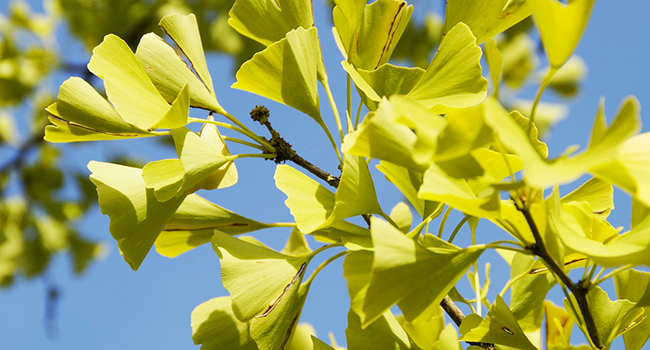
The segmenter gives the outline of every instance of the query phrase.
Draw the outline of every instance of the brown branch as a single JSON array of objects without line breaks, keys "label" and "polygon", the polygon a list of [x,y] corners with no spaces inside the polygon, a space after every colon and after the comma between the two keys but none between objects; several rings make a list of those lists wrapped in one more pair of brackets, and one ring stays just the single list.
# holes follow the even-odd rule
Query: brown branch
[{"label": "brown branch", "polygon": [[[277,157],[273,160],[280,162],[288,160],[298,165],[327,183],[332,187],[338,188],[340,179],[326,172],[300,156],[293,150],[291,145],[282,138],[277,131],[273,129],[269,120],[270,112],[263,106],[256,106],[250,113],[252,119],[258,122],[266,127],[272,136],[271,143],[276,149]],[[456,305],[449,296],[445,296],[440,304],[444,311],[447,313],[457,326],[460,326],[465,316],[461,310]],[[494,345],[489,343],[467,342],[468,344],[481,347],[488,350],[495,350]],[[370,228],[370,214],[364,214],[363,217]]]},{"label": "brown branch", "polygon": [[544,242],[528,207],[522,207],[515,202],[515,206],[524,216],[530,228],[536,243],[528,247],[534,254],[540,257],[545,264],[562,283],[567,286],[574,296],[576,300],[586,326],[588,335],[595,346],[600,349],[604,348],[596,329],[595,323],[586,298],[588,290],[582,287],[581,283],[574,283],[570,278],[563,268],[551,255],[546,247]]}]

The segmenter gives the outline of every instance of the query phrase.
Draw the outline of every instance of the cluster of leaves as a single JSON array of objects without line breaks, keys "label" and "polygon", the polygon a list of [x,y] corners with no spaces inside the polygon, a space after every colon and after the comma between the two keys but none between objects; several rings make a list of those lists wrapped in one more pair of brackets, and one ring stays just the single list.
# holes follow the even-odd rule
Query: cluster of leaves
[{"label": "cluster of leaves", "polygon": [[[159,18],[173,12],[197,12],[205,14],[199,23],[208,49],[227,53],[242,61],[248,59],[263,46],[238,34],[227,25],[227,13],[233,2],[217,0],[192,1],[189,5],[181,1],[111,1],[43,0],[44,13],[35,13],[25,1],[13,1],[8,6],[7,16],[0,15],[0,148],[10,156],[0,164],[0,246],[2,247],[0,277],[1,284],[8,287],[19,274],[29,278],[45,273],[52,255],[70,250],[75,272],[82,273],[90,260],[99,257],[102,251],[100,246],[78,234],[75,224],[97,201],[96,191],[81,172],[68,169],[61,165],[62,151],[43,141],[43,130],[47,122],[47,114],[44,110],[52,101],[50,77],[59,72],[76,71],[91,84],[93,76],[84,66],[73,64],[57,44],[56,35],[61,25],[67,25],[74,37],[90,50],[98,44],[106,33],[115,32],[125,37],[130,47],[135,47],[141,36],[156,27]],[[78,194],[75,199],[61,194],[64,189]],[[133,162],[124,155],[120,161]]]},{"label": "cluster of leaves", "polygon": [[[448,0],[439,48],[426,68],[394,66],[387,62],[407,28],[414,7],[401,0],[335,1],[332,29],[344,59],[341,64],[369,113],[353,121],[350,103],[342,120],[332,95],[309,0],[237,0],[229,13],[229,26],[266,47],[240,66],[233,87],[285,104],[307,115],[324,129],[341,164],[341,176],[330,175],[298,156],[257,111],[255,117],[273,133],[271,141],[256,134],[218,102],[205,58],[197,17],[175,14],[164,17],[159,24],[175,45],[152,33],[144,35],[134,51],[116,35],[107,35],[94,51],[87,69],[103,80],[107,99],[81,78],[70,78],[62,85],[56,102],[47,108],[52,124],[45,129],[45,139],[53,143],[171,136],[178,158],[154,161],[140,168],[93,161],[89,165],[102,212],[110,217],[110,231],[127,263],[137,270],[154,244],[159,254],[173,257],[210,242],[220,259],[223,284],[231,296],[213,299],[197,307],[192,314],[193,340],[204,349],[334,349],[311,335],[308,327],[297,324],[313,279],[328,264],[342,256],[351,303],[346,334],[348,349],[458,349],[462,340],[474,347],[532,349],[542,347],[541,328],[545,325],[547,349],[570,349],[570,331],[576,323],[591,343],[582,347],[606,348],[622,334],[628,349],[640,349],[650,335],[644,319],[648,302],[650,275],[632,268],[650,264],[649,205],[650,133],[640,134],[639,106],[634,98],[626,99],[609,127],[601,104],[587,149],[578,154],[574,148],[557,158],[549,158],[548,148],[538,135],[557,119],[558,109],[539,104],[542,93],[548,86],[568,95],[574,93],[585,68],[570,58],[585,29],[594,0],[574,0],[566,4],[553,0]],[[236,158],[279,159],[290,161],[337,189],[333,192],[291,165],[278,165],[274,176],[277,188],[284,193],[295,223],[264,223],[240,216],[194,194],[237,184]],[[537,67],[528,35],[531,14],[535,19],[548,62],[536,99],[527,105],[511,95]],[[497,249],[511,266],[511,279],[495,300],[488,300],[489,283],[480,284],[477,260],[488,249]],[[377,168],[402,193],[417,214],[416,218],[406,203],[399,203],[387,214],[379,204],[369,166],[370,160],[378,161]],[[613,185],[629,193],[634,200],[631,230],[622,234],[606,220],[613,207]],[[277,252],[250,237],[237,235],[271,227],[293,228],[284,250]],[[513,239],[476,245],[477,224],[482,220],[494,223]],[[328,95],[338,132],[338,142],[321,115],[318,83]],[[475,300],[466,300],[454,286],[466,273],[474,285]],[[470,224],[473,244],[461,248],[452,242],[464,223]],[[445,241],[445,223],[451,209],[464,213],[464,218]],[[562,308],[544,299],[555,284],[567,295]],[[340,249],[306,276],[308,267],[315,256],[336,247]],[[594,176],[563,197],[558,186],[575,181],[587,173]],[[611,277],[616,281],[618,300],[612,300],[598,285]],[[225,141],[247,145],[256,153],[231,155]],[[429,223],[444,212],[438,235],[428,233]],[[490,94],[480,62],[484,51],[492,87]],[[312,251],[304,237],[309,234],[326,245]],[[584,272],[580,281],[572,281],[567,272],[580,267]],[[247,140],[221,135],[218,126],[245,136]],[[473,313],[464,318],[454,302],[466,303]],[[206,119],[188,117],[190,108],[205,110]],[[191,122],[204,124],[198,134],[186,128]],[[459,327],[444,324],[443,308]],[[360,216],[367,220],[367,228],[348,220]],[[396,304],[404,315],[395,317],[390,309]],[[501,296],[511,288],[509,305]],[[508,30],[498,41],[492,37]]]},{"label": "cluster of leaves", "polygon": [[[60,68],[56,48],[54,36],[58,21],[57,9],[47,6],[45,14],[36,14],[24,3],[16,2],[11,5],[8,17],[0,16],[0,101],[0,146],[5,151],[10,148],[16,148],[14,155],[1,165],[0,179],[0,284],[4,287],[11,285],[18,274],[30,279],[45,272],[53,255],[66,251],[70,252],[74,273],[82,273],[90,262],[101,254],[102,248],[99,244],[85,238],[77,232],[75,224],[97,200],[95,190],[90,186],[82,173],[63,169],[59,166],[60,150],[43,142],[43,129],[47,121],[44,109],[52,98],[44,87],[48,74]],[[33,115],[22,116],[18,109],[12,109],[27,100],[33,101]],[[72,198],[61,193],[67,179],[77,188],[78,198]],[[29,121],[28,135],[20,138],[19,116]],[[38,150],[36,157],[28,157],[34,148]]]}]

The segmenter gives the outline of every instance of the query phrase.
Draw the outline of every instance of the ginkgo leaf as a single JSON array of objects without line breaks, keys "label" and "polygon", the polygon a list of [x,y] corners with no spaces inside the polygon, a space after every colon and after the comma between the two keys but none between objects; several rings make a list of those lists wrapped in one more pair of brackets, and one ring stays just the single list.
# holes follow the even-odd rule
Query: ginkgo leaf
[{"label": "ginkgo leaf", "polygon": [[523,274],[527,275],[513,283],[511,289],[510,309],[524,331],[534,331],[541,328],[544,314],[544,301],[548,292],[555,283],[554,277],[549,274],[532,274],[530,273],[534,260],[531,256],[517,253],[510,265],[511,266],[510,279],[513,280]]},{"label": "ginkgo leaf", "polygon": [[445,35],[436,54],[418,84],[411,90],[407,96],[419,101],[429,108],[434,108],[438,106],[441,111],[446,111],[441,107],[461,108],[477,105],[485,99],[487,92],[487,80],[483,78],[480,64],[481,50],[476,44],[476,39],[467,25],[460,23],[455,26]]},{"label": "ginkgo leaf", "polygon": [[436,211],[444,205],[442,203],[427,201],[419,198],[417,193],[422,184],[423,178],[423,174],[389,162],[382,161],[376,166],[379,171],[383,173],[388,180],[395,185],[411,204],[424,219]]},{"label": "ginkgo leaf", "polygon": [[410,340],[407,334],[393,315],[390,310],[386,310],[383,314],[379,315],[373,323],[363,325],[361,318],[351,310],[348,312],[348,325],[346,329],[346,336],[348,344],[348,350],[398,350],[417,349],[417,347],[412,347]]},{"label": "ginkgo leaf", "polygon": [[[482,253],[484,248],[474,247],[463,250],[459,249],[439,248],[424,248],[395,228],[383,220],[371,218],[371,232],[375,251],[372,269],[372,277],[364,300],[363,313],[359,315],[364,326],[369,325],[397,302],[408,322],[417,322],[421,320],[429,320],[434,313],[441,300],[462,276],[469,267]],[[445,265],[444,269],[436,268]]]},{"label": "ginkgo leaf", "polygon": [[310,116],[320,125],[324,125],[320,112],[317,85],[317,71],[321,57],[319,40],[316,28],[305,29],[301,27],[287,33],[285,38],[269,46],[264,50],[254,55],[252,59],[244,63],[235,75],[237,80],[231,87],[254,93],[294,108]]},{"label": "ginkgo leaf", "polygon": [[291,334],[288,343],[285,347],[286,350],[313,350],[313,343],[312,338],[316,333],[315,329],[308,323],[300,323]]},{"label": "ginkgo leaf", "polygon": [[171,130],[179,159],[171,159],[153,162],[146,165],[143,170],[143,175],[147,188],[153,188],[159,201],[166,201],[172,198],[180,196],[189,191],[196,190],[202,186],[196,186],[213,174],[230,161],[224,154],[223,149],[219,150],[203,140],[200,136],[185,127]]},{"label": "ginkgo leaf", "polygon": [[91,72],[103,80],[108,98],[122,118],[127,122],[143,130],[149,130],[155,128],[163,119],[171,107],[158,92],[131,50],[123,40],[114,35],[107,35],[102,43],[94,49],[88,68]]},{"label": "ginkgo leaf", "polygon": [[572,1],[567,4],[557,0],[535,0],[526,2],[532,9],[535,15],[536,22],[540,32],[541,38],[547,53],[551,66],[555,68],[561,67],[569,58],[578,44],[587,25],[595,0],[580,0]]},{"label": "ginkgo leaf", "polygon": [[[532,11],[529,1],[493,0],[485,0],[477,2],[473,0],[449,0],[446,9],[446,13],[445,32],[447,32],[457,24],[461,22],[465,23],[473,32],[477,39],[478,44],[481,44],[531,15]],[[515,6],[509,6],[511,2]]]},{"label": "ginkgo leaf", "polygon": [[311,337],[313,350],[336,350],[319,339],[312,335]]},{"label": "ginkgo leaf", "polygon": [[296,283],[287,290],[282,299],[277,301],[276,307],[267,314],[263,314],[251,320],[250,334],[258,346],[259,350],[273,350],[285,348],[294,332],[309,290],[310,285]]},{"label": "ginkgo leaf", "polygon": [[[617,337],[629,330],[643,319],[644,315],[644,310],[631,301],[624,299],[619,299],[615,301],[611,301],[606,292],[597,286],[589,290],[586,298],[595,326],[601,342],[605,348]],[[583,330],[587,335],[582,315],[577,315],[573,313],[573,309],[568,305],[568,300],[564,299],[565,308],[569,313],[572,318]],[[574,300],[574,294],[569,295]]]},{"label": "ginkgo leaf", "polygon": [[274,178],[276,182],[276,186],[287,196],[286,205],[290,210],[296,222],[298,229],[304,233],[310,233],[317,229],[325,222],[332,213],[335,203],[335,194],[330,191],[299,171],[287,165],[278,165]]},{"label": "ginkgo leaf", "polygon": [[347,287],[350,298],[350,307],[356,314],[363,314],[363,307],[371,277],[372,265],[374,257],[373,251],[367,250],[360,250],[358,251],[353,251],[346,256],[343,265],[343,275],[347,283]]},{"label": "ginkgo leaf", "polygon": [[493,39],[489,39],[486,43],[484,47],[486,60],[488,64],[491,79],[493,87],[493,95],[498,96],[499,87],[502,79],[503,63],[503,58],[497,46],[497,42]]},{"label": "ginkgo leaf", "polygon": [[195,194],[192,194],[187,196],[180,206],[164,227],[164,231],[218,229],[219,231],[230,234],[238,234],[250,232],[269,227],[269,225],[244,217],[221,207]]},{"label": "ginkgo leaf", "polygon": [[513,347],[517,349],[528,350],[536,350],[537,348],[533,345],[519,325],[515,317],[503,300],[499,294],[494,303],[490,308],[486,317],[478,326],[463,334],[459,340],[466,341],[491,343],[501,345]]},{"label": "ginkgo leaf", "polygon": [[311,0],[281,0],[277,1],[271,0],[237,0],[230,11],[229,16],[228,24],[241,34],[259,42],[265,46],[269,46],[285,37],[286,34],[292,30],[300,27],[308,29],[314,26],[314,21]]},{"label": "ginkgo leaf", "polygon": [[220,257],[223,283],[225,288],[229,291],[233,302],[233,311],[239,320],[248,321],[255,318],[264,319],[270,314],[278,314],[274,312],[289,290],[295,292],[303,277],[310,257],[306,256],[295,257],[278,253],[268,248],[244,241],[216,230],[212,240],[214,249]]},{"label": "ginkgo leaf", "polygon": [[632,137],[622,143],[614,161],[600,166],[591,170],[598,176],[604,178],[610,181],[628,192],[637,200],[646,206],[650,206],[650,186],[647,180],[650,175],[650,152],[648,151],[650,144],[650,133],[644,133]]},{"label": "ginkgo leaf", "polygon": [[558,350],[568,348],[572,329],[574,324],[568,312],[563,308],[559,307],[548,301],[544,301],[544,305],[546,324],[546,345],[548,350]]},{"label": "ginkgo leaf", "polygon": [[500,199],[498,191],[491,190],[487,193],[479,197],[472,190],[466,180],[462,179],[455,179],[448,176],[441,168],[434,164],[425,172],[422,186],[418,192],[419,197],[427,200],[445,203],[469,215],[478,217],[495,218],[499,217],[500,213]]},{"label": "ginkgo leaf", "polygon": [[413,6],[401,0],[379,0],[367,5],[364,1],[355,0],[349,1],[337,0],[333,13],[333,19],[335,27],[335,36],[338,36],[347,56],[347,60],[355,67],[368,70],[374,70],[388,61],[395,47],[406,27],[413,11]]},{"label": "ginkgo leaf", "polygon": [[564,210],[557,212],[551,212],[550,217],[558,231],[563,233],[558,236],[566,247],[589,257],[596,263],[603,266],[610,267],[627,264],[640,265],[650,265],[650,236],[648,232],[650,228],[650,224],[639,225],[629,232],[619,236],[618,231],[600,217],[593,214],[591,209],[586,202],[577,203],[573,202],[562,206]]},{"label": "ginkgo leaf", "polygon": [[223,112],[223,109],[218,102],[214,94],[212,85],[206,86],[188,66],[179,53],[160,37],[152,32],[143,36],[137,48],[135,55],[140,64],[154,85],[167,102],[172,103],[184,85],[188,85],[190,94],[190,106],[197,107],[218,112]]},{"label": "ginkgo leaf", "polygon": [[486,122],[495,130],[503,144],[511,151],[520,157],[524,166],[524,180],[532,186],[544,188],[554,184],[560,184],[572,181],[588,171],[593,170],[597,171],[600,167],[613,161],[622,143],[639,129],[638,102],[633,98],[628,98],[624,102],[611,126],[603,134],[598,142],[593,142],[587,150],[578,155],[572,157],[566,156],[551,160],[544,159],[532,142],[530,137],[514,117],[510,116],[496,101],[492,101],[491,112],[486,114]]},{"label": "ginkgo leaf", "polygon": [[156,250],[161,255],[172,258],[211,241],[214,230],[233,235],[245,233],[271,227],[270,225],[246,218],[208,201],[195,194],[187,195],[183,202],[166,224],[155,242]]},{"label": "ginkgo leaf", "polygon": [[[230,187],[237,183],[238,179],[238,173],[234,161],[229,161],[223,165],[217,170],[190,190],[192,192],[202,189],[210,190]],[[202,140],[226,157],[231,155],[216,125],[205,123],[201,129],[199,135]],[[207,119],[211,121],[215,119],[211,114]]]},{"label": "ginkgo leaf", "polygon": [[168,258],[174,258],[197,247],[210,242],[214,233],[214,229],[207,229],[203,230],[184,230],[162,231],[155,242],[155,248],[157,253]]},{"label": "ginkgo leaf", "polygon": [[406,97],[394,96],[388,101],[384,99],[380,104],[378,109],[367,116],[356,131],[346,135],[342,148],[344,153],[380,159],[411,169],[422,171],[426,169],[427,165],[434,160],[438,138],[447,124],[446,119],[428,110],[423,104]]},{"label": "ginkgo leaf", "polygon": [[219,350],[223,349],[242,350],[258,350],[257,346],[250,336],[249,331],[250,322],[243,322],[238,320],[232,312],[231,301],[230,297],[218,297],[210,300],[199,305],[193,310],[191,315],[192,339],[196,345],[201,345],[201,350]]},{"label": "ginkgo leaf", "polygon": [[408,205],[403,202],[399,202],[391,211],[389,216],[398,226],[401,231],[407,234],[410,230],[413,219],[411,211]]},{"label": "ginkgo leaf", "polygon": [[307,242],[305,238],[305,235],[298,230],[294,228],[291,232],[290,236],[281,252],[283,254],[294,256],[302,256],[310,254],[312,251]]},{"label": "ginkgo leaf", "polygon": [[175,197],[180,191],[183,186],[185,171],[181,162],[177,159],[167,159],[163,160],[151,162],[145,165],[142,172],[143,178],[147,187],[154,189],[154,194],[159,201],[163,202]]},{"label": "ginkgo leaf", "polygon": [[306,234],[317,230],[328,227],[347,218],[359,215],[371,213],[383,214],[377,199],[372,179],[365,161],[359,157],[347,156],[343,166],[343,171],[336,194],[333,194],[328,190],[296,169],[285,165],[278,166],[275,173],[276,186],[287,195],[286,203],[295,219],[299,230]]},{"label": "ginkgo leaf", "polygon": [[207,90],[211,92],[213,89],[213,83],[207,65],[196,18],[194,14],[190,14],[186,16],[176,14],[172,14],[162,18],[159,25],[172,40],[177,44],[179,49],[188,60],[191,66]]},{"label": "ginkgo leaf", "polygon": [[92,173],[90,178],[97,188],[101,212],[111,217],[109,229],[125,259],[132,269],[137,270],[165,225],[183,201],[185,196],[181,196],[165,202],[160,202],[156,199],[153,189],[146,189],[141,169],[106,163],[91,161],[88,166]]},{"label": "ginkgo leaf", "polygon": [[393,95],[405,95],[410,92],[413,88],[420,80],[425,71],[420,68],[401,67],[392,65],[387,63],[382,65],[376,70],[355,69],[349,62],[343,61],[342,66],[350,75],[360,92],[365,105],[371,110],[376,110],[380,101],[384,97],[388,98]]},{"label": "ginkgo leaf", "polygon": [[77,77],[72,77],[63,82],[59,89],[59,94],[57,98],[57,102],[47,108],[48,112],[55,116],[65,120],[94,130],[103,131],[114,134],[129,134],[147,133],[147,131],[133,125],[124,120],[120,115],[89,83],[82,79]]},{"label": "ginkgo leaf", "polygon": [[607,214],[614,209],[614,203],[613,198],[614,194],[614,190],[611,183],[607,181],[594,177],[582,184],[579,188],[564,196],[560,199],[562,204],[573,202],[579,202],[583,201],[587,202],[595,213],[603,213]]},{"label": "ginkgo leaf", "polygon": [[[439,339],[445,327],[445,320],[443,314],[442,308],[438,307],[435,313],[430,320],[426,320],[421,322],[413,323],[406,321],[403,316],[398,316],[397,319],[402,328],[405,330],[411,340],[421,349],[432,349]],[[456,339],[453,340],[457,343]]]},{"label": "ginkgo leaf", "polygon": [[[617,297],[620,299],[626,299],[635,303],[644,309],[644,317],[647,317],[650,312],[650,273],[631,269],[619,273],[614,276],[614,281],[616,288]],[[650,323],[645,320],[633,328],[623,334],[626,350],[641,350],[650,337]]]}]

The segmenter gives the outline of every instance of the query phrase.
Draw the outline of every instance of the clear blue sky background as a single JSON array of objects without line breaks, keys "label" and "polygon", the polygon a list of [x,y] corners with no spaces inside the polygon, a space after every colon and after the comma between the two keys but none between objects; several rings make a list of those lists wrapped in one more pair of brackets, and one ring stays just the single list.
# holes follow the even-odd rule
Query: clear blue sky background
[{"label": "clear blue sky background", "polygon": [[[57,306],[56,337],[48,340],[44,328],[45,294],[41,280],[18,280],[12,288],[0,291],[0,348],[13,350],[72,349],[196,349],[191,340],[190,314],[194,307],[214,297],[227,295],[221,284],[218,258],[208,245],[172,260],[158,255],[152,251],[138,272],[132,271],[119,254],[108,230],[108,218],[100,214],[98,208],[82,222],[81,230],[84,235],[105,242],[109,252],[106,258],[93,264],[84,276],[72,276],[68,257],[56,257],[49,274],[63,292]],[[648,66],[650,29],[647,25],[650,3],[644,0],[614,1],[598,0],[591,21],[577,52],[588,64],[589,72],[581,94],[570,102],[571,113],[567,120],[558,125],[547,139],[553,154],[560,154],[568,145],[586,145],[591,124],[601,95],[607,98],[607,115],[611,119],[623,97],[633,94],[640,100],[642,108],[650,105],[650,70]],[[230,59],[216,55],[209,55],[209,64],[219,99],[224,107],[249,125],[248,113],[255,104],[266,104],[271,110],[273,123],[300,154],[328,171],[335,172],[335,157],[325,138],[312,120],[286,107],[247,93],[229,89],[234,80]],[[248,217],[267,222],[292,221],[289,211],[281,204],[286,197],[275,187],[272,177],[276,167],[272,162],[245,159],[237,163],[240,175],[239,184],[233,188],[201,194],[216,203]],[[323,340],[332,331],[343,345],[349,303],[340,260],[324,270],[313,285],[301,321],[311,323]],[[61,146],[70,156],[63,160],[68,168],[83,169],[90,159],[105,160],[111,155],[130,152],[145,162],[172,156],[174,152],[150,141],[129,141]],[[345,81],[340,68],[341,57],[333,42],[330,27],[330,12],[322,0],[317,0],[314,5],[327,66],[340,109],[345,105]],[[87,63],[88,55],[65,31],[59,37],[66,61]],[[396,191],[378,175],[375,179],[386,212],[401,199]],[[281,248],[289,230],[276,229],[254,234],[259,239],[275,248]],[[615,225],[629,226],[629,198],[620,195],[612,219]],[[501,289],[507,277],[502,269],[493,267],[493,289],[490,298]],[[443,8],[440,0],[419,0],[414,3],[416,12]],[[491,225],[481,224],[479,234],[487,238],[500,233]],[[326,101],[320,101],[326,120],[331,121],[331,112]],[[501,262],[493,253],[483,257],[481,262]],[[52,77],[53,89],[68,76]],[[531,98],[535,86],[531,86],[523,96]],[[553,93],[546,93],[543,100],[554,100]],[[0,11],[6,13],[6,0],[2,0]],[[205,117],[195,110],[192,116]],[[245,151],[233,146],[232,152]]]}]

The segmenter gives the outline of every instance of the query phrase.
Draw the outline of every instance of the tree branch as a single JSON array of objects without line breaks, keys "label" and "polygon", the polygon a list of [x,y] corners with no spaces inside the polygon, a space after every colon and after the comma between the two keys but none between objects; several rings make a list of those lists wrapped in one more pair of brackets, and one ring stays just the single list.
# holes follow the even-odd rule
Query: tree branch
[{"label": "tree branch", "polygon": [[586,298],[588,290],[582,287],[581,283],[574,283],[570,278],[563,268],[551,255],[546,247],[544,242],[528,207],[518,205],[515,200],[515,205],[519,211],[523,214],[535,240],[535,244],[528,247],[533,253],[541,258],[545,264],[562,283],[567,286],[574,296],[577,302],[587,329],[588,335],[595,346],[600,349],[604,348],[598,334],[593,317],[589,308],[588,303]]},{"label": "tree branch", "polygon": [[[268,119],[270,114],[267,108],[263,106],[256,106],[250,113],[252,119],[267,127],[272,136],[271,143],[276,149],[278,155],[275,161],[280,162],[288,160],[298,165],[327,183],[332,187],[338,188],[340,179],[326,172],[300,156],[293,150],[291,145],[282,138],[277,131],[273,129]],[[447,313],[457,326],[460,326],[465,316],[461,310],[456,305],[449,296],[445,296],[440,304],[444,311]],[[467,342],[468,344],[481,347],[488,350],[495,350],[494,345],[489,343]],[[370,215],[366,213],[363,218],[370,227]]]}]

